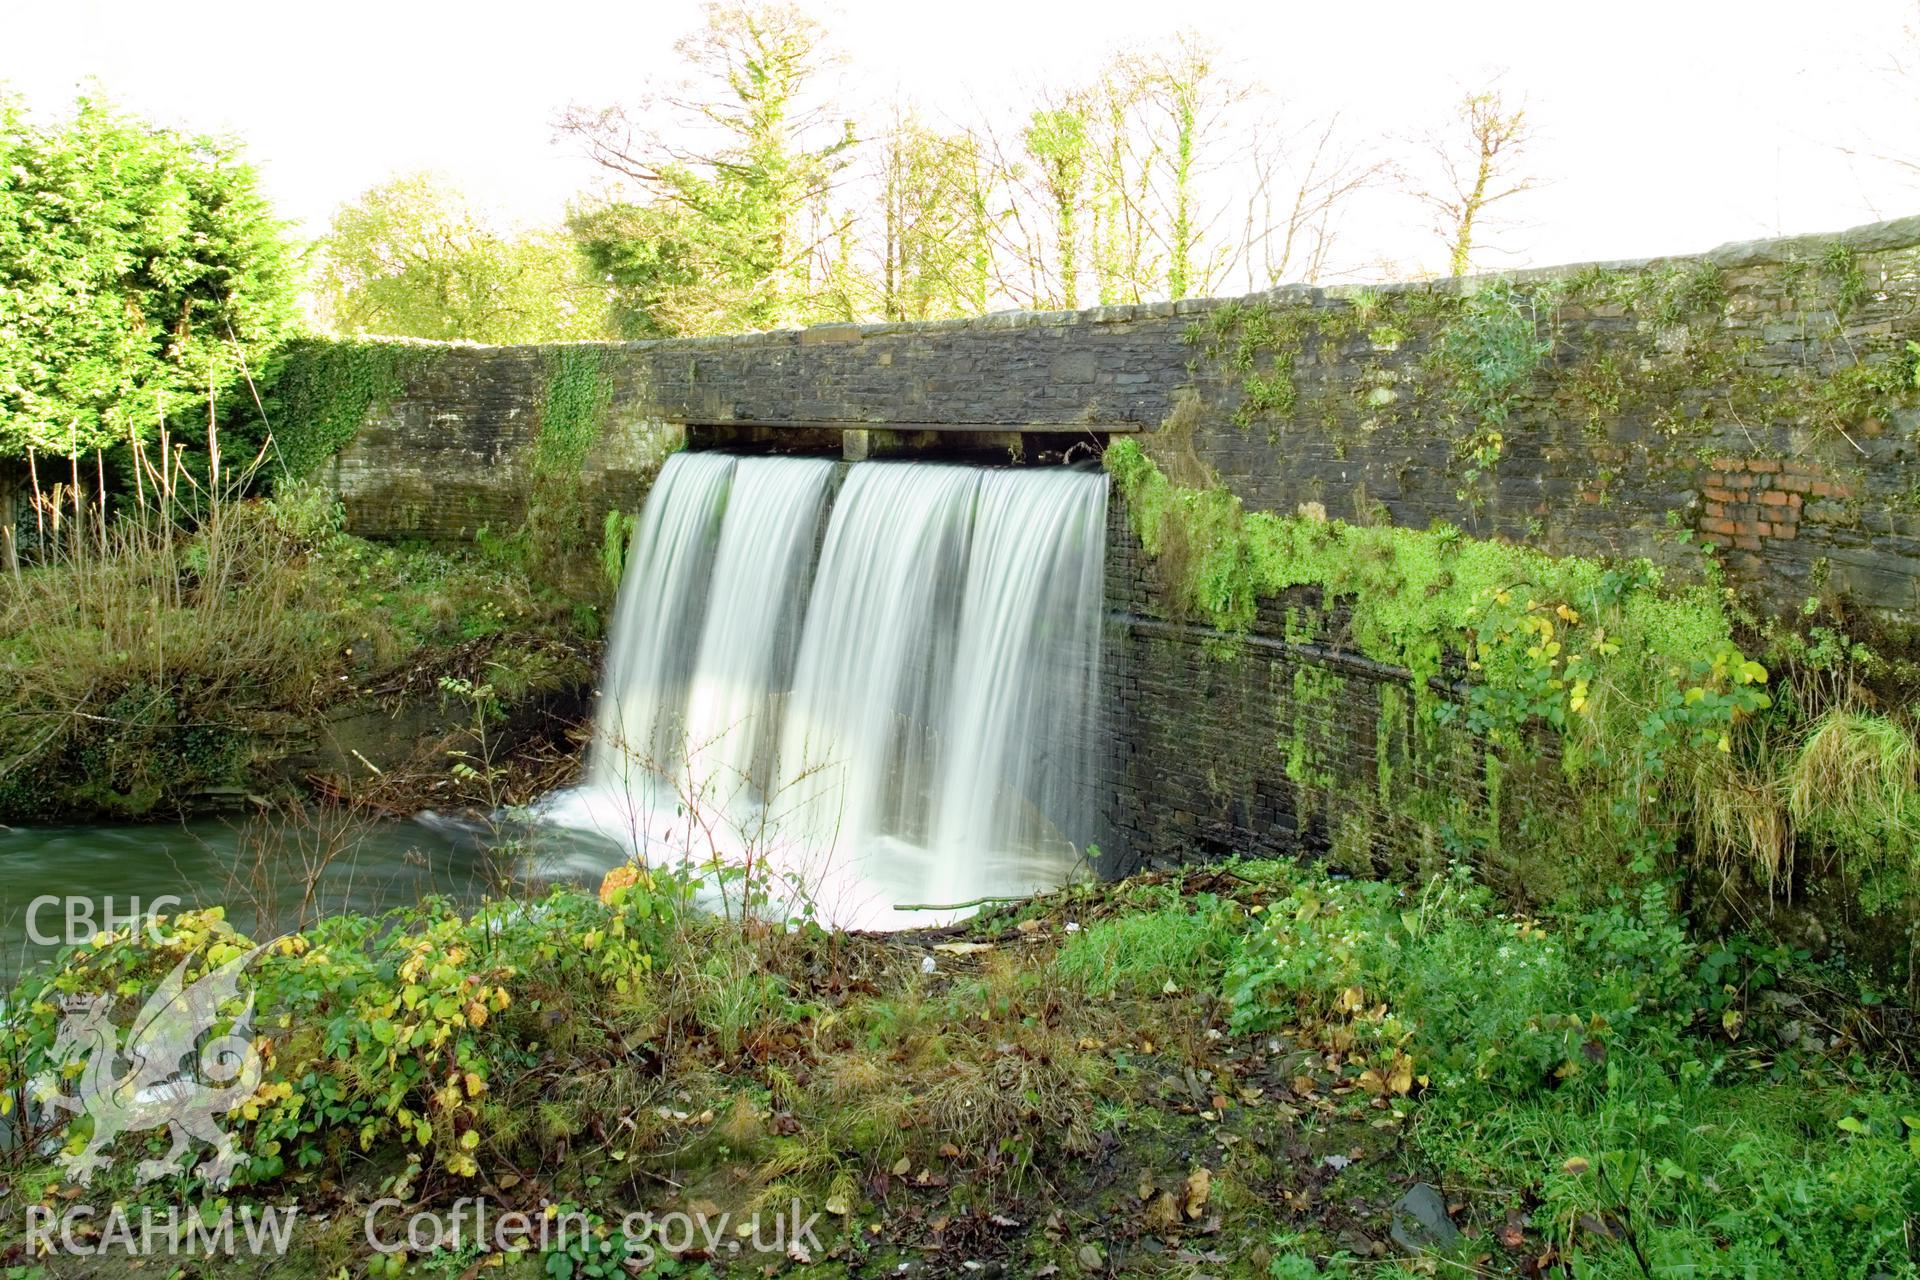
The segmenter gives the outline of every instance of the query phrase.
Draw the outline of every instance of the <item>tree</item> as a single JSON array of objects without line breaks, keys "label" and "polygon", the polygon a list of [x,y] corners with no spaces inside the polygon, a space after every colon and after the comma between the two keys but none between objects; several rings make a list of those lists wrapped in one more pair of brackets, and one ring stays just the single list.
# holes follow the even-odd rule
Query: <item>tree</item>
[{"label": "tree", "polygon": [[878,182],[881,207],[879,314],[890,320],[929,320],[979,314],[988,309],[989,253],[987,200],[977,140],[963,135],[945,135],[928,128],[910,112],[898,108],[881,138]]},{"label": "tree", "polygon": [[604,337],[608,328],[604,290],[587,274],[587,263],[563,233],[542,231],[515,233],[499,230],[457,189],[425,172],[400,175],[371,189],[337,212],[322,246],[315,282],[322,320],[336,332],[504,343]]},{"label": "tree", "polygon": [[1499,89],[1489,88],[1466,94],[1458,103],[1455,127],[1446,134],[1431,136],[1428,141],[1438,176],[1437,185],[1417,190],[1414,194],[1434,212],[1436,232],[1448,247],[1450,273],[1457,277],[1470,271],[1475,251],[1481,248],[1490,210],[1497,204],[1539,186],[1539,179],[1526,173],[1523,167],[1533,134],[1524,106],[1508,108]]},{"label": "tree", "polygon": [[1035,167],[1053,222],[1058,304],[1070,310],[1078,306],[1078,280],[1080,268],[1078,213],[1084,201],[1089,149],[1087,111],[1084,101],[1070,101],[1062,106],[1035,110],[1023,135],[1025,151]]},{"label": "tree", "polygon": [[1247,193],[1242,232],[1236,252],[1250,290],[1269,289],[1290,281],[1315,283],[1324,277],[1340,230],[1338,217],[1355,197],[1381,183],[1390,171],[1383,161],[1360,151],[1342,141],[1339,117],[1335,115],[1294,124],[1275,118],[1254,125],[1247,144],[1253,183]]},{"label": "tree", "polygon": [[45,125],[32,122],[18,97],[0,98],[0,458],[20,458],[30,450],[70,457],[150,435],[162,420],[206,404],[262,362],[291,326],[296,288],[293,256],[250,167],[234,142],[178,133],[118,112],[103,101],[82,98],[70,119]]},{"label": "tree", "polygon": [[[608,270],[624,296],[617,305],[625,321],[651,332],[706,333],[797,326],[833,308],[835,262],[841,259],[850,216],[828,207],[834,184],[850,162],[855,139],[851,121],[837,121],[813,87],[831,61],[820,26],[791,4],[734,2],[706,5],[706,25],[677,45],[691,72],[683,90],[628,108],[571,108],[558,125],[592,159],[637,194],[632,200],[619,195],[576,209],[569,224],[593,261]],[[671,137],[641,121],[669,120]]]}]

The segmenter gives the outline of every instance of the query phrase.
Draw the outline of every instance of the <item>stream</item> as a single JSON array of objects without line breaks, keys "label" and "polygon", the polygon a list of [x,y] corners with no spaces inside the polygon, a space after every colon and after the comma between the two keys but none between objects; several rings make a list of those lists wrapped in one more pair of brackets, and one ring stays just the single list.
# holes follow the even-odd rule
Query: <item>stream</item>
[{"label": "stream", "polygon": [[78,937],[106,926],[109,913],[120,917],[156,909],[163,913],[223,905],[237,930],[256,937],[341,911],[379,912],[438,894],[469,903],[502,886],[510,863],[490,844],[490,833],[445,823],[391,820],[349,823],[324,820],[291,826],[258,820],[203,819],[179,824],[0,828],[0,978],[9,986],[20,973],[55,956],[66,937],[71,903]]}]

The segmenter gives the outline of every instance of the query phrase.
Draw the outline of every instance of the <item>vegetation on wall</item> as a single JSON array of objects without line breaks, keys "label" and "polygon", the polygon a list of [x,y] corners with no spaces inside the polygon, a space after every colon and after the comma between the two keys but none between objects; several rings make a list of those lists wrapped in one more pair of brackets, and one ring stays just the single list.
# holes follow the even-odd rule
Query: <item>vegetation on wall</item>
[{"label": "vegetation on wall", "polygon": [[[1392,795],[1391,808],[1447,814],[1453,841],[1494,861],[1487,870],[1535,900],[1588,896],[1602,885],[1700,867],[1781,891],[1779,840],[1765,838],[1768,808],[1729,803],[1747,790],[1832,849],[1843,847],[1850,896],[1864,911],[1907,910],[1920,891],[1920,863],[1913,858],[1915,763],[1909,730],[1878,717],[1817,726],[1794,755],[1782,744],[1801,743],[1800,717],[1772,710],[1769,672],[1736,644],[1727,591],[1713,582],[1675,583],[1645,561],[1616,565],[1465,536],[1449,526],[1417,531],[1244,511],[1238,499],[1219,485],[1176,486],[1134,440],[1111,444],[1106,460],[1137,536],[1159,570],[1168,609],[1232,637],[1252,627],[1257,601],[1307,587],[1344,618],[1338,644],[1408,671],[1417,719],[1464,728],[1487,754],[1488,786],[1481,797]],[[1801,785],[1803,816],[1789,819],[1782,803],[1791,782],[1751,782],[1755,761],[1775,759],[1805,779],[1853,777],[1849,784],[1809,780]],[[1307,781],[1301,744],[1283,744],[1295,782]],[[1532,833],[1529,841],[1502,840],[1502,829]],[[1525,868],[1501,861],[1531,848]]]},{"label": "vegetation on wall", "polygon": [[[1859,454],[1855,432],[1881,430],[1920,391],[1920,345],[1889,334],[1848,335],[1843,327],[1871,292],[1857,254],[1840,243],[1817,259],[1776,269],[1794,301],[1815,315],[1830,308],[1830,324],[1804,332],[1798,361],[1754,360],[1759,335],[1729,329],[1724,272],[1711,261],[1634,269],[1589,268],[1567,276],[1521,284],[1501,279],[1442,286],[1357,291],[1341,301],[1224,302],[1188,328],[1187,341],[1199,350],[1193,372],[1236,380],[1239,394],[1230,419],[1241,428],[1263,426],[1270,441],[1279,439],[1290,421],[1313,421],[1329,429],[1369,435],[1391,427],[1413,442],[1438,434],[1447,440],[1456,499],[1476,514],[1486,503],[1488,483],[1519,430],[1529,430],[1526,412],[1581,411],[1596,436],[1616,422],[1646,422],[1650,466],[1692,466],[1701,450],[1736,456],[1761,449],[1754,426],[1803,425]],[[1361,363],[1361,376],[1328,384],[1301,374],[1333,354]],[[1595,321],[1594,312],[1625,315],[1625,327]]]},{"label": "vegetation on wall", "polygon": [[531,549],[542,556],[574,554],[594,548],[596,529],[583,501],[582,471],[586,458],[603,433],[611,403],[612,379],[603,347],[561,346],[545,353],[545,391],[534,449],[526,519],[522,533]]},{"label": "vegetation on wall", "polygon": [[366,338],[344,339],[305,337],[289,341],[279,352],[263,383],[264,425],[251,404],[235,407],[228,414],[228,430],[240,439],[262,431],[270,432],[273,444],[268,454],[280,474],[294,480],[307,479],[351,441],[370,414],[384,409],[403,389],[408,376],[417,372],[443,349],[425,344]]}]

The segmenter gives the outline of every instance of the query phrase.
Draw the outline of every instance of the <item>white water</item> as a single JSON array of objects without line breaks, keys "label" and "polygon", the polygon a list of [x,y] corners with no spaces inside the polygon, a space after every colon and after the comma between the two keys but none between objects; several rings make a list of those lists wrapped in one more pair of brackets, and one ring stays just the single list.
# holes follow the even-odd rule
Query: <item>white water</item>
[{"label": "white water", "polygon": [[835,467],[828,461],[691,454],[672,458],[654,489],[633,544],[614,622],[608,676],[586,783],[549,806],[557,821],[595,829],[651,861],[751,861],[777,878],[776,912],[808,902],[821,919],[843,927],[896,927],[965,913],[901,908],[1049,888],[1079,872],[1096,823],[1091,753],[1095,740],[1107,481],[1098,471],[1057,468],[1014,470],[903,462],[857,463],[832,503],[816,565],[812,553]]}]

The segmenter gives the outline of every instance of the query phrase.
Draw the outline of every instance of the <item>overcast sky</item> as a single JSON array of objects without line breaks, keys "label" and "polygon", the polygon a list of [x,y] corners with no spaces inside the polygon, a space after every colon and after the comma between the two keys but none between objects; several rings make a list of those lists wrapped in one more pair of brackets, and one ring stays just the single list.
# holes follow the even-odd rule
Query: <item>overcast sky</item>
[{"label": "overcast sky", "polygon": [[[1845,153],[1909,146],[1920,159],[1920,83],[1883,74],[1908,45],[1914,0],[1615,0],[1601,5],[1515,0],[1230,3],[1226,0],[979,0],[939,5],[911,0],[839,0],[810,6],[846,52],[850,95],[879,101],[897,90],[932,116],[959,119],[1017,96],[1019,86],[1086,73],[1113,47],[1166,35],[1176,21],[1214,37],[1241,59],[1239,73],[1260,77],[1305,110],[1340,110],[1358,132],[1390,139],[1436,126],[1461,88],[1502,69],[1509,94],[1526,96],[1541,134],[1534,166],[1554,182],[1513,207],[1528,225],[1506,239],[1514,266],[1697,250],[1729,239],[1832,229],[1920,210],[1920,187],[1894,165]],[[398,169],[435,168],[518,219],[552,219],[593,171],[552,137],[551,120],[567,102],[630,101],[674,74],[673,40],[700,20],[696,0],[483,2],[227,0],[0,0],[0,77],[40,107],[61,103],[94,76],[123,104],[170,122],[242,135],[285,214],[318,231],[338,204]],[[1365,228],[1369,256],[1436,258],[1410,202]]]}]

